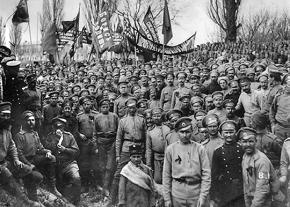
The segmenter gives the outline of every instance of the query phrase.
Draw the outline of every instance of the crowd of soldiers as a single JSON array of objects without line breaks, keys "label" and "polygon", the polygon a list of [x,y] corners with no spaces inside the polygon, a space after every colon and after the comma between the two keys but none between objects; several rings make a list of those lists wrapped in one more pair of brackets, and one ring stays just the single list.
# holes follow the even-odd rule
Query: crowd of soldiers
[{"label": "crowd of soldiers", "polygon": [[[290,150],[290,79],[287,65],[268,58],[253,57],[249,54],[237,60],[233,60],[228,53],[224,52],[214,59],[210,58],[206,61],[168,59],[163,62],[154,61],[129,65],[120,60],[81,62],[69,66],[55,65],[48,63],[25,67],[3,48],[0,48],[1,55],[0,126],[0,181],[1,187],[30,206],[42,206],[38,201],[37,188],[44,183],[50,192],[76,205],[80,202],[80,195],[91,187],[101,189],[107,206],[154,206],[157,186],[162,186],[163,200],[160,205],[168,207],[191,206],[203,207],[208,206],[231,207],[288,206],[288,174]],[[22,179],[26,192],[22,192],[18,178]]]}]

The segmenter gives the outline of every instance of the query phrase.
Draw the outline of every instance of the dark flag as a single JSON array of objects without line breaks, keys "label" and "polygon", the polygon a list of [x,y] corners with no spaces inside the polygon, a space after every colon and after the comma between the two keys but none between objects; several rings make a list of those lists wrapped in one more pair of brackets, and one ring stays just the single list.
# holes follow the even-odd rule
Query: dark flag
[{"label": "dark flag", "polygon": [[154,42],[158,42],[159,44],[159,38],[157,32],[156,26],[153,15],[151,11],[151,8],[150,5],[144,17],[143,21],[148,31],[148,33],[151,34],[146,36],[154,41]]},{"label": "dark flag", "polygon": [[171,22],[168,8],[167,1],[165,0],[164,12],[163,17],[163,24],[162,33],[164,36],[164,43],[165,45],[170,41],[173,36],[172,31]]},{"label": "dark flag", "polygon": [[74,34],[75,36],[78,32],[79,22],[80,9],[77,15],[74,20],[70,21],[62,21],[63,31],[63,33],[67,33],[70,30],[74,29]]},{"label": "dark flag", "polygon": [[50,54],[54,55],[57,49],[57,45],[56,38],[57,40],[56,31],[56,26],[53,22],[52,24],[48,29],[45,34],[43,40],[43,51],[45,51]]},{"label": "dark flag", "polygon": [[27,0],[20,0],[20,1],[14,14],[12,19],[12,23],[16,25],[17,24],[19,24],[25,22],[29,22],[29,16],[28,11]]}]

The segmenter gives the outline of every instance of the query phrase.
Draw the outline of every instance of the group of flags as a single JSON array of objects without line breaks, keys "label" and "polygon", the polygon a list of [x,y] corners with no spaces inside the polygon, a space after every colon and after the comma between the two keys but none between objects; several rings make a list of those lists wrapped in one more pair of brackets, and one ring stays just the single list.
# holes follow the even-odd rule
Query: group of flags
[{"label": "group of flags", "polygon": [[[103,17],[99,18],[102,20],[96,24],[92,33],[93,38],[93,42],[89,40],[87,32],[85,26],[79,33],[79,26],[80,8],[77,15],[72,21],[62,21],[63,30],[62,31],[65,35],[68,31],[72,31],[73,35],[73,41],[72,50],[76,48],[82,47],[84,36],[86,37],[86,43],[93,43],[95,47],[97,46],[100,52],[110,47],[108,45],[114,46],[123,39],[118,35],[112,34],[108,31],[110,31],[109,24],[107,16],[105,21]],[[57,50],[58,45],[57,44],[58,34],[57,27],[53,21],[48,28],[42,40],[42,44],[43,50],[50,54],[55,54]],[[160,43],[157,31],[152,12],[150,7],[149,7],[143,20],[145,27],[144,31],[142,30],[142,26],[140,26],[141,33],[145,34],[147,38],[155,42]],[[15,25],[26,22],[29,23],[29,15],[28,11],[27,0],[20,0],[12,19],[13,24]],[[170,18],[168,7],[167,0],[165,0],[163,18],[163,22],[162,33],[164,37],[163,44],[167,44],[171,39],[173,37]],[[123,34],[126,33],[126,24],[124,29],[122,29]],[[113,41],[113,37],[117,37],[115,42]],[[104,12],[99,15],[106,15],[106,12]],[[73,55],[74,51],[71,51],[70,54]]]}]

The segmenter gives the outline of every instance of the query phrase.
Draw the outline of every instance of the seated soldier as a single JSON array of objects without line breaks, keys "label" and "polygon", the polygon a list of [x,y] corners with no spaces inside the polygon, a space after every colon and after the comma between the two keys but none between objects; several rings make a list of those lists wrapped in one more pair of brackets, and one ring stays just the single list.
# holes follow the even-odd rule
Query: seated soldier
[{"label": "seated soldier", "polygon": [[[52,193],[59,197],[63,197],[58,191],[55,184],[55,172],[56,158],[52,155],[50,150],[45,149],[40,141],[38,133],[34,131],[35,125],[35,117],[32,111],[25,111],[22,115],[22,130],[15,135],[15,141],[17,148],[20,161],[27,165],[31,166],[32,170],[36,168],[45,172],[48,178],[49,189],[51,193]],[[36,190],[35,195],[36,197]]]},{"label": "seated soldier", "polygon": [[78,204],[80,200],[81,186],[81,182],[79,172],[79,168],[77,164],[76,160],[79,154],[79,149],[77,144],[72,134],[68,132],[64,131],[64,125],[66,124],[66,120],[61,118],[54,118],[52,121],[53,126],[53,130],[47,136],[43,144],[45,148],[49,149],[56,158],[57,168],[57,178],[59,178],[59,181],[62,181],[61,185],[62,189],[61,192],[68,200],[74,204]]},{"label": "seated soldier", "polygon": [[142,163],[142,147],[139,145],[133,145],[129,147],[130,155],[130,162],[124,166],[120,174],[121,174],[119,185],[119,207],[135,207],[140,206],[145,207],[149,207],[153,206],[154,200],[153,191],[154,193],[154,183],[151,169]]},{"label": "seated soldier", "polygon": [[[23,163],[19,160],[16,147],[9,129],[10,127],[11,103],[7,102],[2,102],[0,105],[0,160],[0,182],[1,188],[17,198],[18,202],[19,201],[24,203],[22,204],[34,207],[43,205],[37,202],[36,203],[37,197],[35,193],[38,185],[42,180],[42,175],[36,171],[32,171],[32,167]],[[18,178],[23,178],[25,188],[27,189],[29,200],[21,189],[21,187],[14,178],[14,176]],[[30,200],[31,199],[36,200],[34,201]]]}]

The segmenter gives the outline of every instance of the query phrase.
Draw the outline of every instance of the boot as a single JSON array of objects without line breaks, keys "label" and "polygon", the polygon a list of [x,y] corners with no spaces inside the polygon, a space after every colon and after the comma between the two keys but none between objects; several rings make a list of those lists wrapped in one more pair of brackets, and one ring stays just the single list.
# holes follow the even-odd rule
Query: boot
[{"label": "boot", "polygon": [[57,179],[53,178],[49,180],[49,192],[50,192],[56,196],[60,198],[61,198],[64,196],[57,190],[56,185],[56,180]]}]

